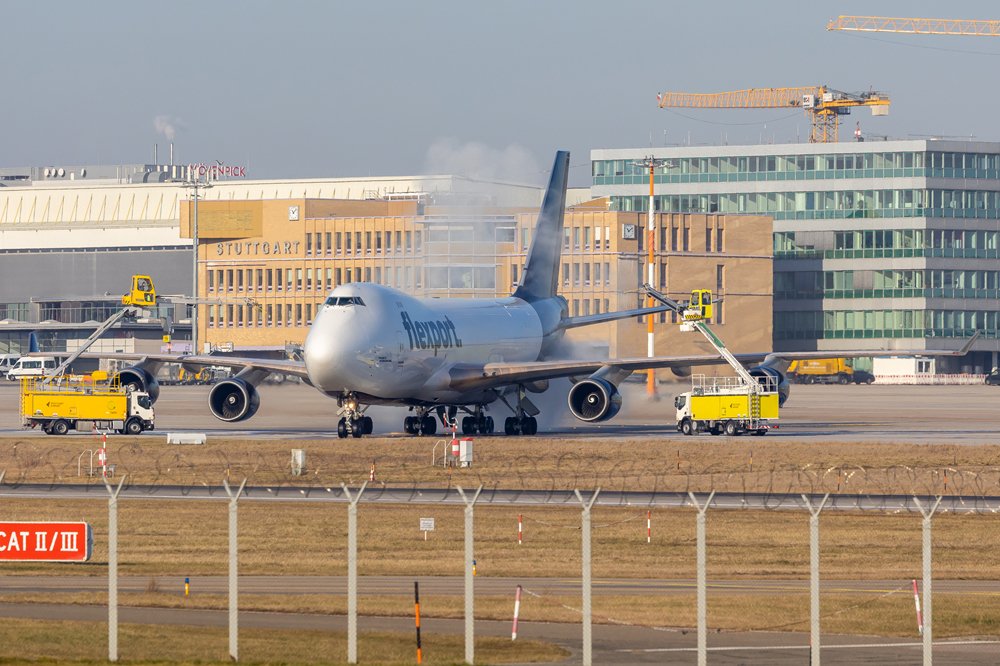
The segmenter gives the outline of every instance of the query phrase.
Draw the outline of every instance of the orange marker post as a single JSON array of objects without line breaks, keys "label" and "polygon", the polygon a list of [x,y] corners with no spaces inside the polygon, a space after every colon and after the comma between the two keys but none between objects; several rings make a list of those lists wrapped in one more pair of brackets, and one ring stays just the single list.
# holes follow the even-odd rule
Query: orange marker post
[{"label": "orange marker post", "polygon": [[422,654],[420,628],[420,615],[419,592],[419,584],[416,580],[414,583],[415,605],[415,617],[416,639],[416,654],[417,664],[422,664]]}]

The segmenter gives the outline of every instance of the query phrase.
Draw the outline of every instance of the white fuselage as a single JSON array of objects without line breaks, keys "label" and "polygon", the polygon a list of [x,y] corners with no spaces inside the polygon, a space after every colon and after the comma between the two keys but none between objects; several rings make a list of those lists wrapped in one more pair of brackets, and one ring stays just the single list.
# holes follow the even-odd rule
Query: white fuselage
[{"label": "white fuselage", "polygon": [[417,299],[394,289],[369,283],[354,283],[337,287],[320,308],[304,344],[304,360],[311,384],[329,395],[357,394],[367,403],[444,404],[467,404],[492,401],[496,394],[457,392],[449,387],[449,370],[456,365],[538,360],[543,341],[542,325],[534,308],[520,298],[478,299]]}]

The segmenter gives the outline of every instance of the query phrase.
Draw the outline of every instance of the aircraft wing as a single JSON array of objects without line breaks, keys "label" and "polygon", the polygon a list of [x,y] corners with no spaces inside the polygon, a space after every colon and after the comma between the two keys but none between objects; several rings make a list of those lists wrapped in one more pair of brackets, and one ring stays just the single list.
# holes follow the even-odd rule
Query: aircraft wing
[{"label": "aircraft wing", "polygon": [[266,359],[246,357],[203,355],[188,355],[147,353],[84,353],[80,358],[96,358],[160,364],[165,363],[175,363],[187,366],[200,367],[214,366],[231,368],[236,371],[249,369],[295,376],[308,380],[304,363],[300,361],[281,359]]},{"label": "aircraft wing", "polygon": [[[450,385],[457,390],[468,390],[550,379],[589,375],[603,369],[612,372],[628,374],[637,370],[648,369],[675,368],[727,364],[719,354],[661,357],[648,357],[594,360],[566,360],[511,363],[489,363],[484,365],[458,364],[450,370]],[[778,361],[813,358],[843,358],[908,356],[921,357],[944,356],[964,356],[978,337],[979,331],[958,350],[925,350],[903,349],[881,350],[839,350],[796,352],[766,352],[733,354],[742,364],[758,364],[769,365]]]}]

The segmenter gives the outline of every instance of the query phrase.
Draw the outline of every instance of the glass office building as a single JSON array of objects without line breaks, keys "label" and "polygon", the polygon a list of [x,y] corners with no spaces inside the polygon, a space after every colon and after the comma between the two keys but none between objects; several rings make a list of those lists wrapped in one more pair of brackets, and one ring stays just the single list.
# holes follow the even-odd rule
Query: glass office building
[{"label": "glass office building", "polygon": [[932,140],[911,140],[821,144],[678,147],[592,151],[592,195],[610,197],[614,210],[643,211],[648,205],[648,171],[635,163],[650,154],[670,162],[655,172],[655,205],[660,211],[766,215],[773,217],[774,265],[774,345],[781,350],[856,348],[960,348],[963,339],[981,329],[982,335],[968,358],[946,371],[982,371],[997,366],[1000,276],[1000,143]]}]

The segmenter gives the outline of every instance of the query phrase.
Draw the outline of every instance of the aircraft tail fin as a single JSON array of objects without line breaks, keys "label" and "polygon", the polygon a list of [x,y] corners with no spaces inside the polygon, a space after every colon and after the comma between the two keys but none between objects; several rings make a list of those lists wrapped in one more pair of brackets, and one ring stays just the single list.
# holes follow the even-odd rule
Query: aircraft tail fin
[{"label": "aircraft tail fin", "polygon": [[569,151],[557,151],[548,186],[545,193],[520,283],[513,295],[529,302],[545,299],[556,295],[559,277],[560,263],[563,240],[564,215],[569,164]]},{"label": "aircraft tail fin", "polygon": [[40,352],[40,349],[37,337],[36,332],[33,331],[29,333],[29,353],[36,353]]}]

